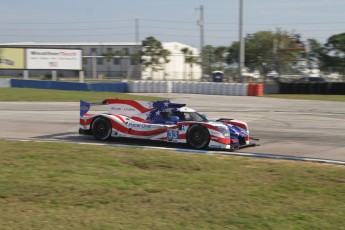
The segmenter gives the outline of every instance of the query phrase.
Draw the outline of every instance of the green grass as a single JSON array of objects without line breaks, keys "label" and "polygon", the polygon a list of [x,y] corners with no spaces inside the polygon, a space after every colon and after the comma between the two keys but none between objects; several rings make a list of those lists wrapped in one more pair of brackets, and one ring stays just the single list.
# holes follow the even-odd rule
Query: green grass
[{"label": "green grass", "polygon": [[345,229],[345,216],[345,168],[341,166],[334,166],[310,163],[217,156],[175,153],[170,151],[66,144],[0,141],[0,229],[222,229]]},{"label": "green grass", "polygon": [[123,93],[107,92],[100,92],[80,91],[50,90],[40,89],[18,88],[0,88],[0,101],[25,101],[48,102],[72,102],[79,101],[80,99],[88,101],[101,101],[107,98],[118,98],[125,99],[142,100],[146,100],[150,101],[159,99],[161,98],[146,96],[132,95]]},{"label": "green grass", "polygon": [[[149,96],[145,96],[133,95],[123,93],[103,92],[77,91],[51,90],[40,89],[18,88],[0,88],[0,101],[26,101],[49,102],[73,102],[78,101],[81,99],[88,101],[100,101],[106,98],[117,98],[139,100],[147,100],[151,101],[161,99],[156,97]],[[265,97],[273,98],[292,99],[315,100],[334,101],[345,102],[345,95],[310,95],[288,94],[266,94]]]},{"label": "green grass", "polygon": [[274,98],[291,99],[310,100],[331,101],[344,102],[345,102],[345,95],[326,95],[302,94],[265,94],[264,97]]}]

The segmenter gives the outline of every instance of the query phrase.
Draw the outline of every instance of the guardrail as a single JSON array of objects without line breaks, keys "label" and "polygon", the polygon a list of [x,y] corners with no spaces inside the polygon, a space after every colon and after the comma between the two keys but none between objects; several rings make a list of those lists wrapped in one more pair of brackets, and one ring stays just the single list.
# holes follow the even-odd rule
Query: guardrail
[{"label": "guardrail", "polygon": [[345,95],[345,82],[328,82],[324,83],[280,83],[280,93],[283,94],[313,94],[334,95]]},{"label": "guardrail", "polygon": [[[231,83],[198,82],[170,81],[135,81],[111,83],[88,83],[66,82],[57,81],[39,80],[5,79],[3,85],[7,84],[6,86],[17,88],[33,88],[44,89],[67,90],[115,92],[120,92],[124,93],[128,92],[133,93],[180,93],[199,94],[218,95],[241,96],[263,96],[263,84]],[[10,86],[8,85],[8,81],[10,82]]]},{"label": "guardrail", "polygon": [[128,83],[128,91],[131,93],[182,93],[199,94],[220,95],[243,96],[248,96],[248,84],[244,83],[224,83],[202,82],[194,82],[172,81],[132,81]]},{"label": "guardrail", "polygon": [[35,88],[42,89],[65,90],[74,90],[83,91],[116,92],[121,92],[123,93],[128,92],[127,87],[127,83],[122,82],[116,83],[87,83],[65,82],[54,81],[36,80],[29,80],[11,79],[11,87],[18,88]]},{"label": "guardrail", "polygon": [[41,80],[4,79],[0,79],[0,88],[7,88],[11,87],[20,88],[55,89],[58,90],[73,90],[88,91],[134,93],[181,93],[200,94],[219,95],[242,96],[262,96],[264,93],[269,94],[274,93],[279,94],[320,94],[341,95],[345,95],[345,82],[308,83],[297,83],[263,84],[229,83],[199,82],[171,81],[138,81],[103,83],[99,82],[95,83],[86,83],[68,82]]},{"label": "guardrail", "polygon": [[0,88],[10,88],[11,86],[11,79],[0,79]]}]

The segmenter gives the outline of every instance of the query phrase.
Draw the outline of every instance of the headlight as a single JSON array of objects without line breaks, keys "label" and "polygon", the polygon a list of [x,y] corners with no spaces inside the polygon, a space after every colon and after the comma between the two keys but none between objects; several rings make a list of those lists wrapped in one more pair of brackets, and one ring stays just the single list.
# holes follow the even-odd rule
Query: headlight
[{"label": "headlight", "polygon": [[227,127],[219,126],[217,127],[220,132],[221,132],[224,137],[230,137],[230,132],[228,128]]}]

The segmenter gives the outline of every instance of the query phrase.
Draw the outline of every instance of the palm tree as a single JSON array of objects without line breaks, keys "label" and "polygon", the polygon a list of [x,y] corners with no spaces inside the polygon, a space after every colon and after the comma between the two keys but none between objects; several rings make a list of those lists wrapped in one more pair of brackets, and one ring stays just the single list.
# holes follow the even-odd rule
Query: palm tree
[{"label": "palm tree", "polygon": [[187,62],[186,61],[187,57],[186,57],[189,50],[186,46],[185,48],[182,48],[181,51],[183,53],[184,57],[185,63],[183,67],[183,71],[184,79],[186,79],[186,64]]},{"label": "palm tree", "polygon": [[219,70],[222,70],[222,65],[224,61],[224,58],[228,48],[224,46],[218,46],[220,47],[216,47],[214,51],[215,60],[218,66]]},{"label": "palm tree", "polygon": [[164,72],[164,79],[166,75],[166,74],[163,67],[166,64],[170,61],[168,58],[171,54],[169,50],[164,49],[160,41],[157,40],[153,37],[147,37],[142,43],[142,48],[140,53],[141,57],[141,63],[143,64],[144,68],[151,68],[151,79],[153,79],[153,73],[159,71],[163,70]]},{"label": "palm tree", "polygon": [[186,46],[186,48],[181,49],[181,52],[183,52],[185,59],[185,63],[188,64],[189,64],[190,68],[190,80],[194,79],[193,78],[193,68],[194,64],[200,64],[199,59],[200,58],[195,55],[194,54],[192,50],[189,50]]},{"label": "palm tree", "polygon": [[170,59],[168,58],[171,54],[172,53],[168,50],[164,49],[162,49],[160,55],[162,60],[161,65],[161,70],[163,70],[164,80],[166,80],[166,76],[168,75],[166,72],[165,65],[170,62]]}]

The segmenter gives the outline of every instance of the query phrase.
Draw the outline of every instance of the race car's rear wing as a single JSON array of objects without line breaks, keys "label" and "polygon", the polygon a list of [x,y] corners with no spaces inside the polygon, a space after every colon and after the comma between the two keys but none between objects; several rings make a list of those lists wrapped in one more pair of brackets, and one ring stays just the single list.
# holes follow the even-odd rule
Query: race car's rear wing
[{"label": "race car's rear wing", "polygon": [[98,105],[106,105],[102,102],[88,102],[81,100],[80,101],[80,117],[84,116],[89,110],[90,110],[91,106]]},{"label": "race car's rear wing", "polygon": [[91,106],[98,105],[108,105],[108,113],[113,114],[119,114],[129,116],[136,116],[151,112],[152,111],[161,111],[167,108],[179,108],[185,106],[185,104],[172,103],[168,100],[157,101],[153,102],[136,100],[120,99],[106,99],[101,102],[87,102],[80,99],[80,116],[83,116],[90,110]]}]

